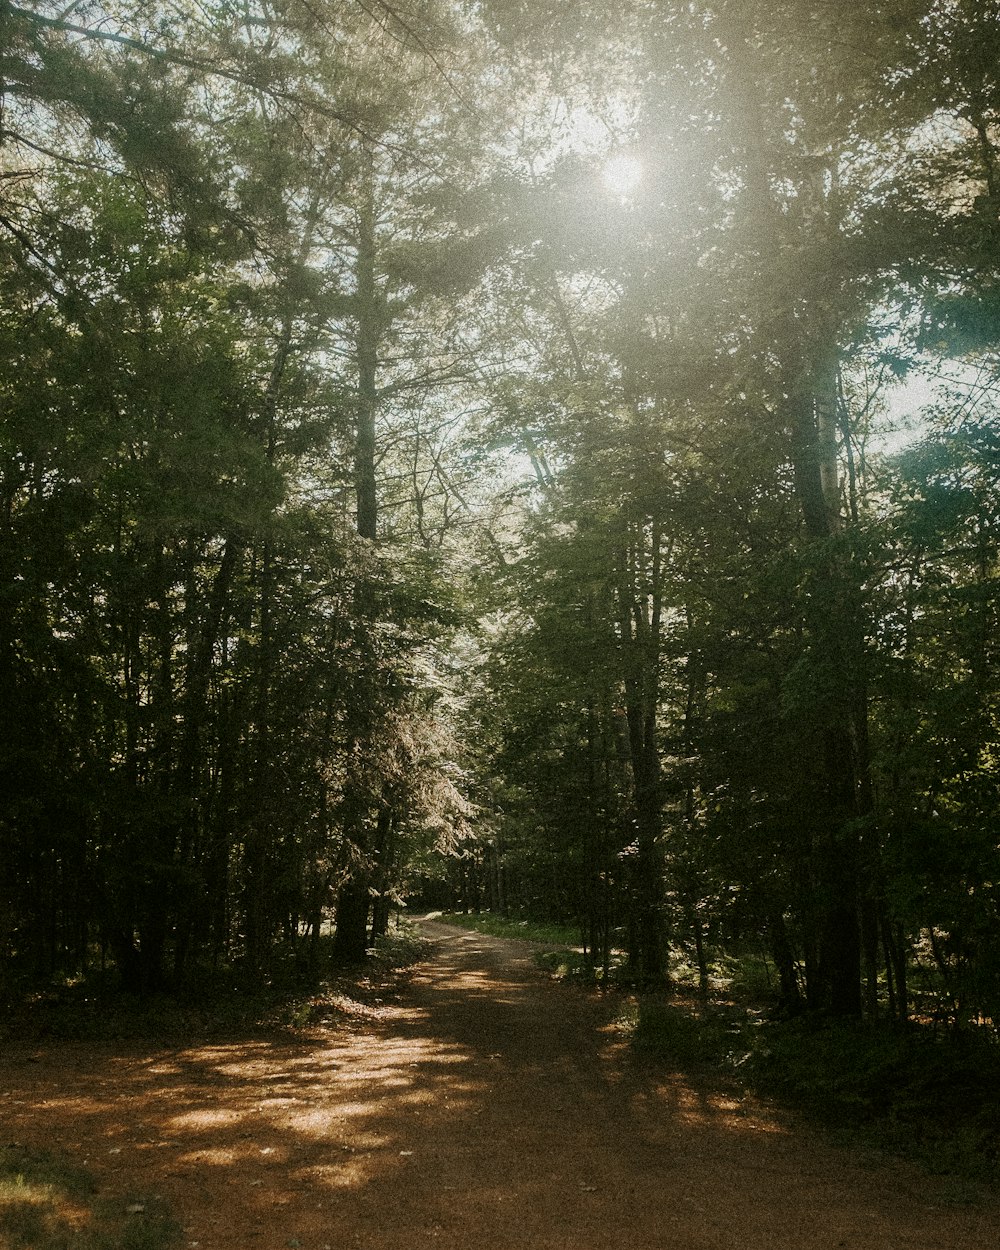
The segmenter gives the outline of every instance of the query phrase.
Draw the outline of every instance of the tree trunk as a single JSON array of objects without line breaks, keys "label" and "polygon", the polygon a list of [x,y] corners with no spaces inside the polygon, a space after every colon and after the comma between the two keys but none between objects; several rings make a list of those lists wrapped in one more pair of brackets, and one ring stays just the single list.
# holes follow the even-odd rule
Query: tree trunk
[{"label": "tree trunk", "polygon": [[656,725],[659,695],[660,563],[660,537],[657,525],[632,527],[630,549],[623,553],[619,579],[619,621],[623,659],[628,752],[633,781],[633,815],[636,837],[632,868],[631,906],[634,918],[630,927],[633,939],[630,961],[641,983],[656,984],[665,981],[663,917],[663,874],[659,846],[661,827],[660,768]]},{"label": "tree trunk", "polygon": [[[378,405],[377,376],[382,317],[381,298],[376,279],[377,249],[373,158],[370,149],[363,154],[363,181],[357,213],[357,240],[355,318],[356,323],[355,352],[357,378],[354,468],[357,507],[356,526],[358,536],[375,544],[378,530],[378,503],[376,483],[376,422]],[[367,947],[370,885],[367,863],[369,849],[367,820],[362,816],[353,832],[357,856],[337,899],[335,953],[338,958],[356,961],[364,958]],[[355,597],[355,610],[362,632],[373,622],[374,612],[369,587],[362,580]],[[361,797],[348,795],[348,804],[359,805]],[[349,790],[365,783],[358,781],[348,783]]]},{"label": "tree trunk", "polygon": [[391,878],[395,855],[395,831],[392,811],[387,805],[380,812],[375,832],[374,849],[374,875],[375,890],[372,910],[371,943],[374,947],[376,939],[387,934],[391,907]]},{"label": "tree trunk", "polygon": [[[822,727],[822,758],[825,781],[825,807],[815,837],[814,850],[820,908],[815,990],[809,1000],[841,1015],[861,1015],[862,958],[859,915],[860,849],[857,819],[863,814],[858,775],[868,764],[858,759],[860,676],[857,666],[864,644],[855,641],[859,626],[853,607],[849,571],[831,543],[840,527],[839,492],[833,424],[823,416],[827,406],[815,399],[820,387],[811,387],[791,404],[792,447],[796,488],[807,536],[812,541],[817,589],[807,603],[806,631],[816,653],[834,676],[835,684],[824,692],[816,714]],[[833,386],[835,370],[822,373]]]},{"label": "tree trunk", "polygon": [[771,953],[778,973],[780,990],[779,1008],[784,1015],[796,1015],[801,1011],[802,1003],[792,946],[790,941],[784,916],[776,911],[771,915],[768,926],[768,934]]},{"label": "tree trunk", "polygon": [[368,921],[371,901],[366,880],[360,880],[360,876],[347,881],[338,894],[334,955],[339,962],[352,963],[363,962],[367,956],[368,944]]}]

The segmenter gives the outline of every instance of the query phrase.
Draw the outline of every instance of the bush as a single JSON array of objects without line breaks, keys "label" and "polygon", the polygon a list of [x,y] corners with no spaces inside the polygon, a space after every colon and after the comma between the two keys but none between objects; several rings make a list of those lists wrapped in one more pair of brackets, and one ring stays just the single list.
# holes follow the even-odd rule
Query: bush
[{"label": "bush", "polygon": [[627,1023],[632,1035],[633,1045],[640,1054],[688,1071],[714,1070],[720,1075],[735,1068],[745,1049],[744,1027],[738,1014],[722,1009],[706,1007],[682,1000],[671,1000],[645,995],[639,999]]},{"label": "bush", "polygon": [[1000,1049],[987,1034],[936,1035],[924,1027],[879,1027],[806,1015],[792,1020],[770,1020],[755,1012],[729,1004],[706,1004],[652,995],[638,998],[623,1020],[637,1053],[704,1079],[731,1081],[803,1113],[828,1128],[875,1147],[917,1159],[931,1171],[992,1182],[1000,1181]]},{"label": "bush", "polygon": [[458,926],[494,936],[570,946],[576,946],[580,940],[579,932],[572,926],[556,922],[543,922],[504,916],[488,912],[475,913],[445,913],[437,917],[440,923]]}]

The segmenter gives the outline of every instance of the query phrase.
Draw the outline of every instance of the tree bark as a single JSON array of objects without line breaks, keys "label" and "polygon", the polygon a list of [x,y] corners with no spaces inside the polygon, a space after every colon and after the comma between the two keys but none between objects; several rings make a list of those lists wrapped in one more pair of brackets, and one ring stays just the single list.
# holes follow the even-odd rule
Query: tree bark
[{"label": "tree bark", "polygon": [[[378,531],[378,503],[376,477],[376,423],[378,407],[377,373],[382,325],[381,298],[377,283],[377,248],[373,157],[370,148],[362,154],[362,183],[357,211],[356,306],[355,356],[357,375],[354,469],[356,494],[356,528],[358,536],[375,545]],[[371,892],[368,866],[369,834],[367,815],[361,815],[354,824],[355,863],[339,893],[336,908],[335,956],[356,962],[366,956]],[[374,614],[369,586],[362,581],[355,596],[355,609],[361,631],[370,627]],[[357,806],[361,799],[348,795],[348,806]]]},{"label": "tree bark", "polygon": [[631,921],[632,943],[630,959],[641,982],[654,985],[665,980],[662,865],[658,846],[661,832],[660,766],[657,735],[657,719],[659,692],[660,570],[660,533],[655,523],[650,529],[648,550],[645,524],[632,527],[629,549],[622,553],[619,575],[619,625],[624,664],[625,710],[629,758],[633,781],[633,817],[636,834],[635,853],[632,859]]}]

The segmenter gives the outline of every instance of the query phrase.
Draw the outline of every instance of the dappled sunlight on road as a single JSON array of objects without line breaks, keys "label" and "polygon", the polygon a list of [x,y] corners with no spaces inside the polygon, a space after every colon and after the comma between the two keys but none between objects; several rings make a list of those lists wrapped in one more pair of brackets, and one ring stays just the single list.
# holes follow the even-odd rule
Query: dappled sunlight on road
[{"label": "dappled sunlight on road", "polygon": [[658,1250],[669,1245],[704,1250],[740,1245],[788,1250],[840,1244],[859,1250],[941,1250],[997,1242],[992,1212],[957,1212],[929,1202],[923,1180],[901,1171],[871,1175],[808,1136],[729,1095],[635,1063],[613,1022],[614,1002],[547,980],[534,967],[528,946],[428,924],[437,944],[434,957],[418,968],[402,1001],[380,1007],[380,1015],[296,1040],[262,1039],[142,1053],[72,1045],[21,1055],[2,1072],[0,1108],[9,1134],[66,1152],[95,1171],[105,1192],[158,1193],[167,1198],[185,1222],[185,1238],[206,1250],[245,1250],[256,1245],[408,1250],[426,1243],[460,1250],[476,1239],[498,1250]]}]

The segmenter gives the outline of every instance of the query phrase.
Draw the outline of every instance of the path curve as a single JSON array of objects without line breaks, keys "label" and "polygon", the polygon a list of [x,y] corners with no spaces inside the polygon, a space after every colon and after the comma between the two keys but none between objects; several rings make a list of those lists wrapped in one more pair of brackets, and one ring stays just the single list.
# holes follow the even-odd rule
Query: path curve
[{"label": "path curve", "polygon": [[532,946],[426,922],[434,953],[419,966],[402,1000],[375,1008],[367,1020],[301,1041],[265,1040],[157,1051],[72,1044],[12,1051],[0,1065],[0,1111],[5,1139],[64,1150],[95,1172],[104,1194],[156,1193],[166,1198],[185,1223],[184,1244],[206,1250],[297,1246],[305,1250],[406,1250],[428,1246],[452,1250],[803,1250],[966,1250],[1000,1244],[1000,1210],[990,1198],[968,1208],[949,1203],[955,1187],[902,1163],[867,1167],[804,1129],[632,1063],[611,1020],[612,1003],[549,980],[534,967]]}]

